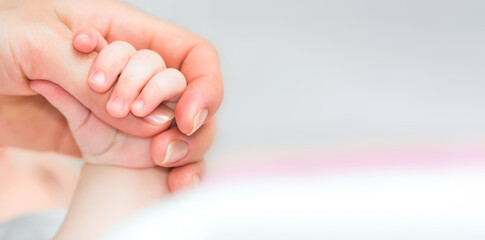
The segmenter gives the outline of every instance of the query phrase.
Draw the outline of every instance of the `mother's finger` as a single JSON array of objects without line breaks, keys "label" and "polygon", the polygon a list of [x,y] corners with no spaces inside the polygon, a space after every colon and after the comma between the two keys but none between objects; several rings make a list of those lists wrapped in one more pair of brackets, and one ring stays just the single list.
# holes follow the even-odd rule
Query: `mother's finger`
[{"label": "mother's finger", "polygon": [[76,15],[78,11],[72,11],[76,14],[65,14],[65,18],[72,18],[76,24],[72,27],[74,31],[90,26],[94,28],[109,42],[118,40],[127,41],[139,49],[150,49],[159,53],[164,59],[168,68],[179,69],[187,79],[188,89],[183,95],[175,112],[179,129],[185,134],[189,135],[194,133],[200,126],[216,112],[222,101],[223,93],[222,79],[217,52],[207,41],[185,30],[167,22],[151,16],[125,3],[109,2],[96,2],[95,6],[87,3],[80,7],[89,9],[90,14],[88,19],[85,15]]},{"label": "mother's finger", "polygon": [[171,169],[168,175],[168,185],[171,192],[176,192],[182,190],[193,188],[196,188],[201,180],[204,176],[205,172],[205,160],[199,160],[199,161],[189,164]]},{"label": "mother's finger", "polygon": [[153,138],[151,144],[151,154],[154,163],[163,167],[176,167],[200,160],[208,150],[214,139],[216,128],[215,119],[211,119],[208,123],[203,126],[198,132],[190,136],[188,136],[180,132],[177,128],[173,128],[161,133]]},{"label": "mother's finger", "polygon": [[197,131],[217,110],[222,102],[223,94],[223,90],[222,77],[219,68],[219,63],[216,52],[209,44],[202,44],[191,50],[188,54],[181,68],[181,72],[185,75],[188,85],[177,105],[175,111],[175,117],[177,120],[177,125],[181,132],[190,135]]}]

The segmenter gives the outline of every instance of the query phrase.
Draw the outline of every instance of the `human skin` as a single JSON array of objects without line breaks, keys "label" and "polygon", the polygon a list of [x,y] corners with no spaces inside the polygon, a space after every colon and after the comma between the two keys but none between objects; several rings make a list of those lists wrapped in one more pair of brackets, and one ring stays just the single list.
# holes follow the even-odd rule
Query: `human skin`
[{"label": "human skin", "polygon": [[41,153],[20,149],[0,147],[0,222],[5,222],[17,217],[49,209],[58,208],[65,208],[69,205],[79,176],[81,164],[79,160],[54,153]]},{"label": "human skin", "polygon": [[68,122],[69,128],[78,146],[84,161],[88,163],[95,164],[113,165],[131,168],[148,168],[156,166],[151,159],[150,146],[152,137],[140,137],[123,132],[111,126],[100,119],[62,88],[51,82],[43,80],[32,80],[29,85],[34,90],[43,96],[55,107],[61,112]]},{"label": "human skin", "polygon": [[[77,98],[103,120],[124,131],[144,136],[156,134],[165,129],[155,127],[131,115],[124,119],[117,119],[110,116],[102,105],[93,103],[106,103],[109,95],[96,93],[89,88],[87,81],[96,53],[82,54],[72,49],[74,34],[90,26],[109,42],[117,40],[127,41],[138,49],[146,48],[154,50],[163,56],[168,67],[179,69],[187,79],[188,85],[175,110],[178,128],[174,128],[157,135],[152,141],[152,160],[160,164],[164,158],[170,143],[182,140],[189,146],[190,151],[183,159],[166,167],[183,166],[172,170],[169,174],[169,180],[174,186],[182,186],[186,183],[192,183],[192,177],[202,171],[203,163],[199,162],[209,147],[215,132],[215,123],[212,117],[222,101],[222,82],[217,55],[213,47],[204,40],[175,26],[145,14],[123,3],[111,1],[13,1],[1,0],[0,5],[0,59],[3,63],[0,72],[2,114],[0,119],[2,133],[1,144],[48,151],[52,150],[79,156],[77,148],[62,116],[35,94],[28,85],[30,79],[44,79],[57,83]],[[204,125],[197,130],[200,113],[204,108],[209,112],[203,120]],[[44,139],[38,137],[39,129],[53,138]],[[3,114],[7,113],[15,112],[18,114]]]},{"label": "human skin", "polygon": [[[97,239],[108,229],[137,210],[163,198],[169,194],[166,168],[155,167],[151,160],[149,145],[151,138],[134,136],[116,129],[101,120],[63,89],[57,85],[47,81],[35,80],[30,83],[31,88],[43,96],[64,115],[83,156],[85,164],[81,171],[80,177],[71,203],[66,218],[55,239]],[[141,167],[140,169],[118,167],[114,164]],[[89,164],[93,161],[97,164]]]},{"label": "human skin", "polygon": [[66,217],[59,231],[54,239],[58,240],[67,239],[71,240],[82,239],[98,239],[107,233],[110,228],[118,224],[141,208],[149,206],[169,195],[169,191],[167,185],[167,169],[157,167],[142,169],[130,169],[113,166],[99,165],[94,165],[85,163],[81,171],[80,178]]}]

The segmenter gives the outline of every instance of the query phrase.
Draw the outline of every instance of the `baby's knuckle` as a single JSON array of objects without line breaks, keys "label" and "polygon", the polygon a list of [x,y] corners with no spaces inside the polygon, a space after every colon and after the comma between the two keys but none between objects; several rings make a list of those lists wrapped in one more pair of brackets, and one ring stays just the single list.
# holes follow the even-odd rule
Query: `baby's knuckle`
[{"label": "baby's knuckle", "polygon": [[110,44],[113,47],[117,47],[125,49],[132,51],[136,51],[135,47],[133,46],[129,43],[124,41],[121,41],[117,40],[119,41],[115,41]]},{"label": "baby's knuckle", "polygon": [[139,54],[147,56],[151,56],[158,55],[155,51],[148,49],[140,49],[139,51],[138,49],[138,54]]},{"label": "baby's knuckle", "polygon": [[118,61],[117,60],[112,54],[100,53],[100,55],[97,60],[96,59],[95,66],[92,68],[97,69],[110,70],[110,67],[116,65],[114,64]]},{"label": "baby's knuckle", "polygon": [[123,71],[120,76],[119,79],[120,82],[126,82],[126,84],[131,84],[129,83],[134,82],[138,74],[134,71]]},{"label": "baby's knuckle", "polygon": [[138,53],[141,57],[146,58],[157,61],[163,62],[163,60],[161,56],[156,52],[152,50],[146,49],[142,49],[138,51]]},{"label": "baby's knuckle", "polygon": [[178,70],[173,68],[169,68],[165,70],[169,75],[171,79],[173,79],[179,83],[184,83],[182,84],[186,85],[186,81],[185,76]]},{"label": "baby's knuckle", "polygon": [[164,92],[165,88],[163,82],[159,81],[154,81],[152,85],[150,85],[154,87],[155,88],[151,91],[158,92]]}]

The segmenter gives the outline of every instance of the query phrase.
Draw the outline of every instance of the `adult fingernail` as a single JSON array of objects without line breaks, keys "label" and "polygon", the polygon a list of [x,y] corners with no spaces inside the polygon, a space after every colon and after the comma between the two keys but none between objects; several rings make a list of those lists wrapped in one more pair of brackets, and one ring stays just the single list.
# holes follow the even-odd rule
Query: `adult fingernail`
[{"label": "adult fingernail", "polygon": [[173,113],[164,111],[163,112],[157,111],[158,112],[154,112],[149,115],[144,117],[145,120],[150,123],[154,125],[159,126],[164,124],[173,119],[174,116]]},{"label": "adult fingernail", "polygon": [[167,164],[174,163],[183,159],[187,154],[189,150],[189,147],[186,142],[185,142],[181,140],[175,140],[168,145],[167,151],[164,159],[161,165]]},{"label": "adult fingernail", "polygon": [[99,70],[100,71],[95,72],[91,79],[91,82],[98,86],[105,86],[107,81],[105,73],[103,71]]},{"label": "adult fingernail", "polygon": [[113,98],[109,105],[112,110],[119,112],[123,110],[124,108],[124,101],[121,97],[117,96],[114,98]]},{"label": "adult fingernail", "polygon": [[200,179],[196,174],[193,178],[193,188],[196,189],[199,187],[200,181]]},{"label": "adult fingernail", "polygon": [[195,132],[201,127],[205,120],[208,114],[208,110],[206,109],[201,109],[197,114],[195,117],[192,131],[188,134],[188,136],[192,135]]}]

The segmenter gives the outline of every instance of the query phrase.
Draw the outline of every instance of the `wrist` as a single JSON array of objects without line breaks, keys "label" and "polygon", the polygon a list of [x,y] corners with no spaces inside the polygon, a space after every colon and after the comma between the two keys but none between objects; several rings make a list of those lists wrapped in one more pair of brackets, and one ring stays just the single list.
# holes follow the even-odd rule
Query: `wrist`
[{"label": "wrist", "polygon": [[108,229],[112,227],[138,210],[151,204],[161,199],[169,194],[167,183],[167,169],[158,167],[143,169],[132,169],[112,166],[88,164],[86,163],[82,169],[78,185],[64,222],[55,239],[97,239]]}]

